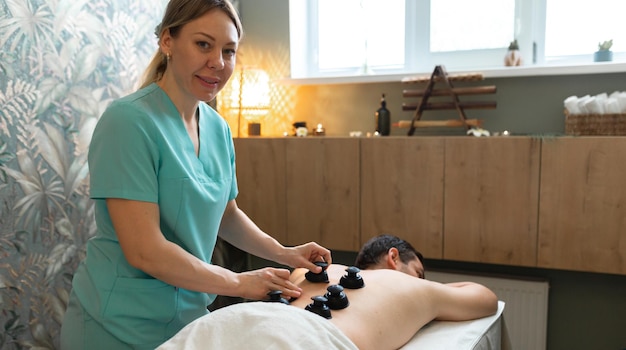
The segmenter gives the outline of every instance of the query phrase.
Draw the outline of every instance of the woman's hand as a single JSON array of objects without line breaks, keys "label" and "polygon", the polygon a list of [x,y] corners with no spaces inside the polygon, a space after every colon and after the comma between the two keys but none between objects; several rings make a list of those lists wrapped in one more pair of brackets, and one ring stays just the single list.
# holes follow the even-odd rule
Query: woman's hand
[{"label": "woman's hand", "polygon": [[269,267],[256,270],[239,273],[239,290],[235,294],[241,297],[254,300],[261,300],[268,299],[268,292],[279,290],[282,292],[282,297],[288,298],[298,298],[301,294],[302,290],[289,280],[290,275],[290,271],[286,269],[274,268]]},{"label": "woman's hand", "polygon": [[281,262],[293,268],[305,268],[315,273],[319,273],[323,270],[321,267],[314,264],[314,262],[323,261],[329,264],[332,263],[331,251],[323,247],[314,242],[310,242],[305,244],[293,247],[286,247],[281,258]]}]

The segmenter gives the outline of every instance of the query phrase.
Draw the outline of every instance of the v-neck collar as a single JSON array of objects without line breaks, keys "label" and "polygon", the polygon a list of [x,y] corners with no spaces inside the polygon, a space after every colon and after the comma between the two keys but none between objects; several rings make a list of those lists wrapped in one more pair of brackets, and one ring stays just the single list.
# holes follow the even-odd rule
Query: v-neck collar
[{"label": "v-neck collar", "polygon": [[195,159],[199,159],[202,152],[203,144],[201,137],[202,134],[201,129],[201,122],[203,118],[201,116],[201,109],[199,103],[196,109],[197,134],[198,136],[198,151],[196,154],[195,148],[192,141],[190,136],[186,129],[184,121],[179,111],[175,104],[166,91],[161,88],[157,83],[153,83],[156,89],[158,89],[168,102],[170,106],[170,110],[168,114],[174,115],[178,118],[176,124],[182,131],[186,137],[184,137],[185,141],[183,147],[185,152],[189,152],[188,147],[190,150],[191,154],[193,154]]}]

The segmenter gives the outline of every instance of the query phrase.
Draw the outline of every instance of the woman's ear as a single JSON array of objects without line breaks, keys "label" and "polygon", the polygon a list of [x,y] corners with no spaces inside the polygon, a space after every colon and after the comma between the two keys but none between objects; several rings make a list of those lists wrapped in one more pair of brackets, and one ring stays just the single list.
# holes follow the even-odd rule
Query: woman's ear
[{"label": "woman's ear", "polygon": [[159,42],[160,49],[164,56],[168,54],[168,53],[171,54],[171,36],[169,28],[164,30],[161,34],[161,36]]},{"label": "woman's ear", "polygon": [[386,258],[387,269],[388,268],[393,270],[397,270],[399,265],[399,252],[397,248],[393,247],[387,251]]}]

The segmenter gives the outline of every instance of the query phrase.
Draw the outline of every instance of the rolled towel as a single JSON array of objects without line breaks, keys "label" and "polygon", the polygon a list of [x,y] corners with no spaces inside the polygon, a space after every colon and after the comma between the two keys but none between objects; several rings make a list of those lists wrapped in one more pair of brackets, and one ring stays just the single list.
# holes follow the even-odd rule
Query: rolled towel
[{"label": "rolled towel", "polygon": [[621,113],[626,113],[626,92],[622,92],[618,95],[617,100],[619,104],[620,112]]},{"label": "rolled towel", "polygon": [[619,114],[621,109],[620,110],[620,105],[618,100],[619,99],[610,97],[606,99],[604,108],[604,112],[608,114]]},{"label": "rolled towel", "polygon": [[604,112],[604,106],[602,100],[599,100],[595,97],[591,97],[584,102],[584,106],[587,111],[588,114],[603,114]]},{"label": "rolled towel", "polygon": [[608,98],[608,94],[606,93],[600,93],[595,96],[597,100],[606,100]]},{"label": "rolled towel", "polygon": [[578,100],[579,100],[577,96],[570,96],[564,100],[564,106],[567,110],[570,115],[581,114],[580,108],[578,106]]},{"label": "rolled towel", "polygon": [[608,112],[606,112],[606,107],[608,96],[608,94],[606,93],[602,93],[595,95],[595,97],[596,101],[600,107],[600,111],[599,114],[603,114]]},{"label": "rolled towel", "polygon": [[589,112],[586,106],[587,101],[592,98],[591,97],[590,95],[586,95],[584,96],[579,98],[578,101],[578,109],[579,109],[581,114],[589,114]]}]

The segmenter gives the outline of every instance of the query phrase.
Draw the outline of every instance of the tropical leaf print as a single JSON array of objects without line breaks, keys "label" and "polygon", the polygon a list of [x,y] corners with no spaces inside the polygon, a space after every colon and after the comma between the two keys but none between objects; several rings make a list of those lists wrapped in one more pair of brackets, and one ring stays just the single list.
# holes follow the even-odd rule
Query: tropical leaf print
[{"label": "tropical leaf print", "polygon": [[8,17],[4,18],[0,20],[0,43],[6,43],[11,42],[8,49],[12,51],[20,51],[23,57],[42,57],[42,53],[47,47],[55,42],[53,28],[53,15],[47,3],[43,2],[16,0],[5,0],[5,3],[8,8]]},{"label": "tropical leaf print", "polygon": [[9,81],[4,91],[0,91],[0,125],[3,125],[0,129],[5,136],[10,136],[8,133],[8,125],[14,124],[16,120],[29,113],[33,105],[38,97],[38,93],[34,85],[22,80],[16,80],[14,81]]},{"label": "tropical leaf print", "polygon": [[59,347],[60,326],[68,302],[72,276],[80,261],[85,258],[87,240],[95,235],[94,202],[89,198],[87,154],[92,134],[98,119],[110,102],[133,91],[145,68],[158,47],[154,32],[168,0],[0,0],[0,328],[0,346],[2,350],[25,349],[54,349]]}]

